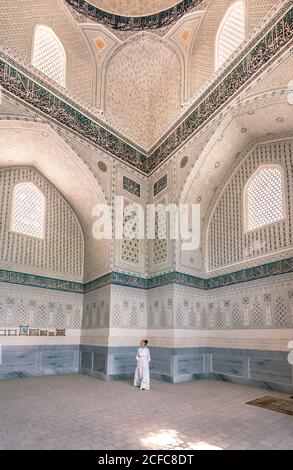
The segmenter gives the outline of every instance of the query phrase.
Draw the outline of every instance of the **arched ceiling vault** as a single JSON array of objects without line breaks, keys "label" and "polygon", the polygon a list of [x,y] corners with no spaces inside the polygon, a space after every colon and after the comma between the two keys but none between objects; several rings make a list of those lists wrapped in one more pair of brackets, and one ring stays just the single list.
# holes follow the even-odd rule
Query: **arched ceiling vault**
[{"label": "arched ceiling vault", "polygon": [[[200,204],[200,218],[201,248],[194,251],[178,251],[176,264],[188,274],[195,275],[203,275],[205,268],[205,243],[208,224],[212,211],[226,184],[243,160],[254,146],[261,143],[293,136],[292,122],[293,118],[293,106],[288,104],[287,96],[283,93],[284,89],[275,90],[254,96],[254,103],[250,100],[244,100],[228,110],[222,117],[214,131],[195,160],[193,166],[189,168],[185,181],[178,190],[178,202],[184,204]],[[188,154],[187,148],[184,153]]]},{"label": "arched ceiling vault", "polygon": [[217,130],[209,140],[190,173],[184,185],[180,198],[180,202],[185,203],[201,203],[201,214],[204,219],[212,201],[226,174],[230,172],[237,156],[252,144],[260,139],[268,139],[292,133],[293,107],[289,105],[286,97],[274,101],[274,91],[263,100],[261,99],[261,95],[258,96],[259,101],[255,100],[254,106],[248,105],[244,102],[237,108],[228,111],[222,120]]},{"label": "arched ceiling vault", "polygon": [[[13,93],[19,98],[29,103],[39,111],[44,112],[65,125],[121,160],[145,173],[149,174],[181,148],[186,145],[194,132],[199,132],[202,124],[206,125],[213,115],[240,91],[235,75],[230,74],[230,86],[229,93],[223,93],[227,79],[215,89],[221,99],[215,100],[211,92],[202,106],[200,102],[201,95],[215,84],[215,76],[211,77],[199,94],[188,99],[192,90],[193,76],[191,72],[193,67],[192,54],[197,47],[207,20],[206,11],[197,11],[184,15],[167,32],[163,30],[161,35],[148,31],[139,32],[132,30],[130,36],[120,36],[108,31],[106,27],[95,22],[74,23],[72,16],[64,3],[57,0],[47,0],[45,9],[44,2],[37,0],[32,19],[29,7],[24,5],[21,21],[16,14],[10,19],[10,9],[3,10],[3,25],[2,43],[23,57],[29,57],[32,44],[31,29],[42,18],[44,23],[53,28],[63,44],[68,56],[68,66],[72,65],[70,75],[77,88],[68,87],[69,96],[57,102],[55,109],[48,108],[46,100],[40,99],[38,93],[33,92],[33,98],[24,92],[22,80],[18,74],[14,75],[14,66],[10,66],[13,54],[2,62],[8,64],[9,73],[4,73],[3,87],[4,93],[11,88],[11,79],[14,83]],[[71,92],[82,88],[82,94],[91,88],[88,83],[92,81],[92,72],[90,64],[95,64],[94,102],[80,101],[86,119],[73,119],[67,107],[67,99],[73,97],[73,108],[77,103]],[[217,25],[231,0],[208,0],[209,12],[218,12]],[[35,91],[35,82],[41,79],[47,85],[43,76],[39,77],[37,72],[31,73],[25,61],[20,60],[19,66],[29,75],[28,85]],[[275,52],[279,62],[282,50],[290,50],[290,35],[286,34],[286,43]],[[84,58],[90,50],[87,67],[75,61],[77,49]],[[261,60],[253,76],[248,79],[260,79],[261,67],[269,67],[267,60],[263,66]],[[200,71],[207,58],[204,52],[196,73]],[[209,38],[209,49],[215,40],[214,31]],[[289,0],[280,0],[280,5],[284,3],[284,11],[288,8]],[[88,118],[95,122],[91,129],[85,124]],[[13,12],[17,11],[18,0],[13,0]],[[47,12],[55,10],[53,23]],[[87,76],[87,80],[80,80],[80,71]],[[51,95],[55,96],[55,90],[50,88]],[[78,34],[72,37],[78,29]],[[222,105],[222,98],[226,100]],[[66,117],[63,113],[66,108]]]},{"label": "arched ceiling vault", "polygon": [[181,71],[179,59],[173,47],[164,40],[152,34],[141,33],[117,48],[112,55],[106,70],[105,83],[105,117],[110,124],[124,135],[144,149],[149,149],[156,140],[168,129],[180,112],[181,98]]},{"label": "arched ceiling vault", "polygon": [[78,156],[51,127],[45,124],[25,121],[0,120],[0,166],[9,166],[22,165],[34,167],[50,181],[71,206],[80,220],[85,239],[85,281],[93,279],[108,271],[109,249],[107,242],[95,240],[92,235],[92,227],[94,220],[92,216],[92,210],[99,203],[106,203],[103,193],[96,180],[82,161]]}]

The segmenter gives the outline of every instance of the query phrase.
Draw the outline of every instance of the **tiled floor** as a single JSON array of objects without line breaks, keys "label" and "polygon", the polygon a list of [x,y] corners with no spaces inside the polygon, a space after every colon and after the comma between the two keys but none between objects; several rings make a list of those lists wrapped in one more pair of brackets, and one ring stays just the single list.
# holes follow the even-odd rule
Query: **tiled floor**
[{"label": "tiled floor", "polygon": [[[176,385],[152,380],[152,388],[151,392],[134,389],[129,381],[108,383],[82,375],[69,375],[67,376],[52,376],[6,381],[0,381],[0,449],[154,449],[293,449],[293,417],[267,410],[246,405],[245,401],[268,394],[266,390],[258,389],[226,383],[206,380]],[[279,393],[269,392],[269,394],[285,396]]]}]

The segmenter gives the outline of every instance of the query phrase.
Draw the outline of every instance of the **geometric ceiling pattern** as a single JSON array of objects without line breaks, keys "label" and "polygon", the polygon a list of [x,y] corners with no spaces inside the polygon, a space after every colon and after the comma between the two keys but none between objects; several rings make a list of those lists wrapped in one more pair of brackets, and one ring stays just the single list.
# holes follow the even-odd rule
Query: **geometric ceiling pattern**
[{"label": "geometric ceiling pattern", "polygon": [[143,35],[128,44],[124,44],[111,59],[106,71],[105,82],[105,104],[104,113],[108,123],[140,147],[148,150],[168,129],[175,121],[181,110],[181,70],[178,56],[168,44],[156,36],[148,35]]},{"label": "geometric ceiling pattern", "polygon": [[[30,104],[34,108],[46,114],[47,118],[54,120],[106,151],[146,174],[150,173],[182,146],[197,131],[209,122],[223,106],[233,99],[244,85],[253,80],[292,44],[293,18],[292,2],[285,2],[282,8],[277,11],[269,22],[263,25],[261,33],[252,37],[246,49],[239,53],[227,70],[222,72],[215,82],[210,84],[203,95],[197,97],[186,109],[185,114],[179,110],[180,100],[173,85],[168,90],[166,75],[170,80],[170,84],[177,82],[178,76],[176,61],[172,62],[172,54],[168,59],[172,65],[171,73],[164,69],[164,58],[169,56],[165,45],[170,33],[161,38],[151,32],[135,34],[125,43],[129,50],[127,61],[123,55],[123,49],[119,45],[114,52],[115,60],[121,63],[122,88],[115,70],[109,63],[105,90],[107,99],[105,105],[106,118],[113,122],[109,127],[105,117],[99,118],[98,114],[79,106],[71,96],[60,93],[52,87],[44,88],[32,71],[28,71],[25,64],[13,64],[7,55],[0,54],[0,80],[4,89]],[[148,69],[151,73],[147,72],[140,74],[145,80],[138,83],[139,92],[143,91],[145,96],[141,95],[139,101],[142,105],[145,121],[137,118],[136,103],[126,86],[141,69],[143,72],[143,61],[139,62],[139,67],[135,63],[134,47],[142,52],[146,49]],[[127,136],[120,127],[122,120],[116,107],[118,98],[123,109],[123,100],[129,100],[133,110],[128,119],[133,121],[136,126],[145,132],[143,145],[139,145],[137,137],[132,135]],[[151,114],[158,103],[156,115],[169,125],[169,131],[161,126]],[[167,114],[172,108],[177,109],[180,120],[174,121]],[[115,86],[121,88],[117,99],[111,94]],[[188,27],[179,37],[183,41],[189,37]],[[150,147],[152,141],[159,136],[158,130],[165,132],[160,139]],[[157,50],[162,50],[161,59],[153,45],[157,41]],[[103,46],[103,41],[95,42],[99,47]],[[154,103],[148,101],[151,96],[155,96]],[[163,74],[154,75],[156,70],[161,70]],[[118,44],[123,44],[116,37]],[[112,109],[109,104],[112,99]],[[115,123],[115,119],[120,121]]]}]

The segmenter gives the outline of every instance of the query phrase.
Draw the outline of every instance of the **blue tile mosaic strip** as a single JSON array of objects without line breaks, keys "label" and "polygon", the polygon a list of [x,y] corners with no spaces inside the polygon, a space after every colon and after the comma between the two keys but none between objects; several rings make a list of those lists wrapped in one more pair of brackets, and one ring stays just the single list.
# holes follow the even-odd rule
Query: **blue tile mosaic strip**
[{"label": "blue tile mosaic strip", "polygon": [[15,284],[48,289],[78,293],[82,293],[84,289],[83,284],[75,282],[57,279],[30,274],[11,271],[0,269],[0,282]]},{"label": "blue tile mosaic strip", "polygon": [[270,263],[254,267],[245,269],[234,273],[231,273],[208,279],[207,282],[207,288],[210,289],[227,286],[229,285],[242,283],[247,281],[261,279],[282,274],[293,272],[293,258],[286,259]]},{"label": "blue tile mosaic strip", "polygon": [[154,183],[154,196],[156,196],[157,195],[167,187],[168,181],[167,174]]},{"label": "blue tile mosaic strip", "polygon": [[111,284],[147,290],[172,284],[177,284],[204,290],[212,289],[270,277],[278,275],[287,274],[293,272],[293,258],[286,259],[228,274],[208,279],[204,279],[177,272],[172,272],[148,278],[116,272],[109,273],[97,279],[85,284],[22,273],[0,269],[0,282],[4,282],[13,284],[78,293],[86,293]]},{"label": "blue tile mosaic strip", "polygon": [[125,176],[123,178],[123,189],[134,195],[138,197],[140,197],[141,191],[140,193],[141,189],[140,184],[132,180]]},{"label": "blue tile mosaic strip", "polygon": [[79,136],[88,140],[93,144],[102,148],[111,154],[147,173],[148,161],[147,156],[100,124],[95,116],[89,112],[85,112],[83,108],[76,102],[65,94],[55,90],[41,79],[34,76],[24,65],[18,64],[2,52],[0,52],[0,83],[3,92],[7,92],[26,103],[26,105],[38,111],[48,119],[53,121],[73,132]]},{"label": "blue tile mosaic strip", "polygon": [[172,284],[179,284],[184,286],[207,290],[241,283],[293,272],[293,258],[286,259],[232,273],[208,279],[204,279],[177,272],[172,272],[152,277],[148,279],[123,273],[113,272],[101,278],[85,284],[84,291],[88,292],[108,284],[113,284],[142,289],[150,289]]}]

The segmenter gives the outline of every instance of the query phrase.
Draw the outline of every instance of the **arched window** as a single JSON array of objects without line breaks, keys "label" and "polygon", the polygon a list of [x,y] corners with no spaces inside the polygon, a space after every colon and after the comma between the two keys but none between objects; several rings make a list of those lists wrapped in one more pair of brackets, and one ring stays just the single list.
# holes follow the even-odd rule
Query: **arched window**
[{"label": "arched window", "polygon": [[224,63],[243,41],[245,37],[245,21],[244,6],[243,1],[238,1],[231,6],[227,11],[218,31],[216,39],[216,55],[215,68],[218,69]]},{"label": "arched window", "polygon": [[284,219],[285,215],[284,172],[282,165],[261,165],[253,174],[247,183],[244,190],[244,228],[246,232],[252,231],[270,224],[275,223]]},{"label": "arched window", "polygon": [[32,183],[21,183],[14,187],[12,203],[11,220],[11,231],[16,232],[21,234],[38,238],[44,238],[45,206],[45,198],[42,192]]},{"label": "arched window", "polygon": [[66,83],[66,56],[64,48],[61,42],[52,29],[43,25],[38,25],[35,30],[33,50],[32,63],[33,65],[49,77],[65,87]]}]

